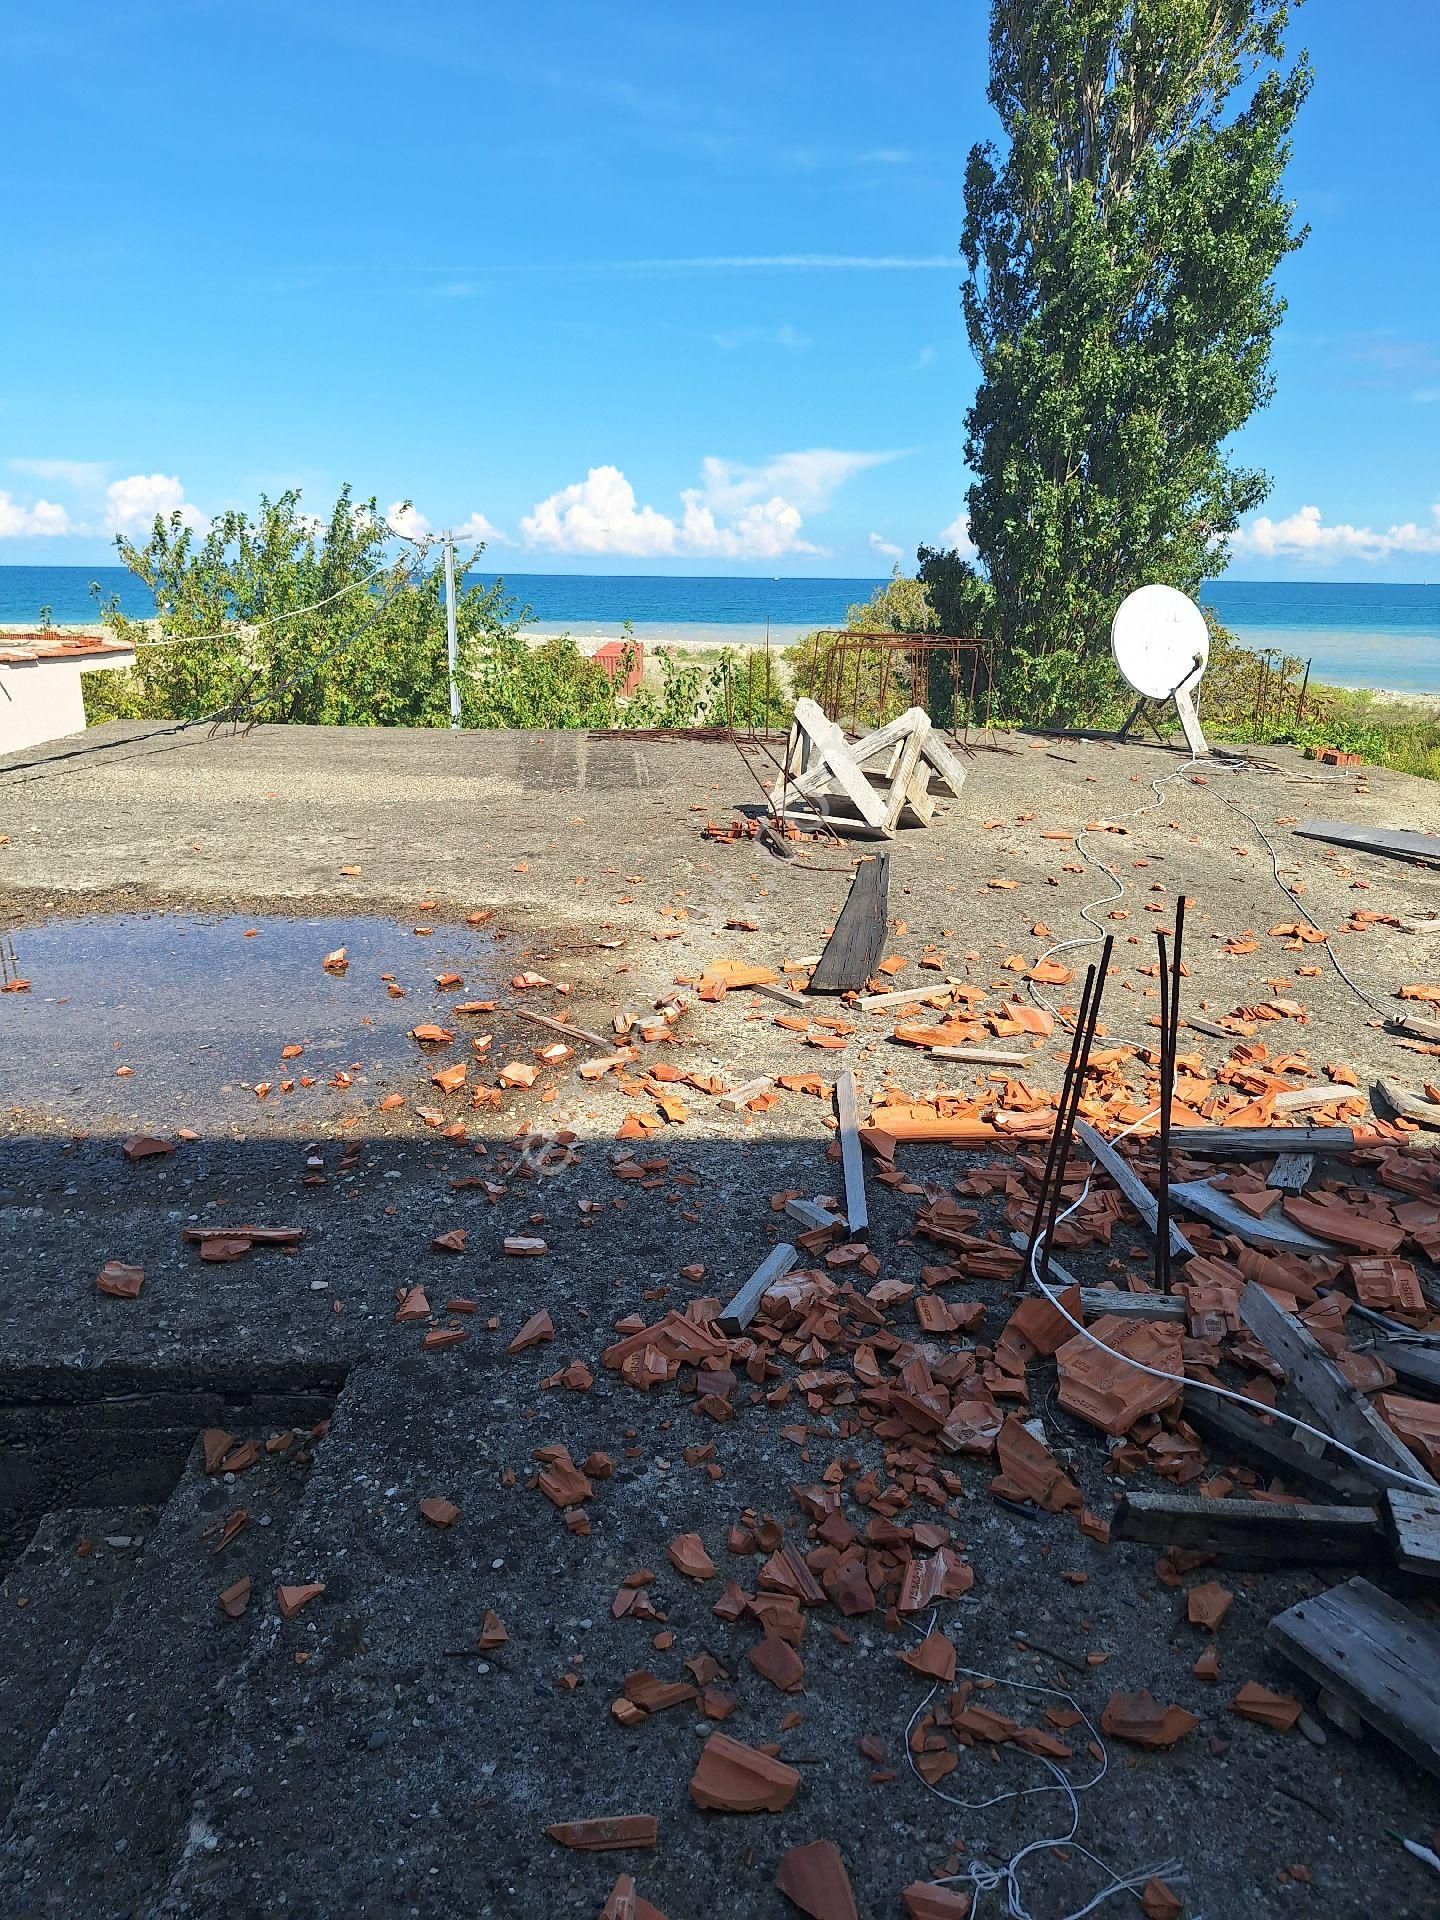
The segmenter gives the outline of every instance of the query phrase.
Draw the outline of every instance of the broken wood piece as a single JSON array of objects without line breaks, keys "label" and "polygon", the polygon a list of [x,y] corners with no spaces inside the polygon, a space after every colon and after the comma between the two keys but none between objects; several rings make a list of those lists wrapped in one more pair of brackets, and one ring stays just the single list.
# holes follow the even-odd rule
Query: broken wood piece
[{"label": "broken wood piece", "polygon": [[1322,1451],[1310,1452],[1306,1436],[1299,1435],[1286,1420],[1265,1417],[1259,1405],[1253,1413],[1196,1385],[1189,1385],[1184,1396],[1184,1418],[1208,1438],[1325,1494],[1329,1499],[1368,1505],[1374,1500],[1374,1487],[1342,1456]]},{"label": "broken wood piece", "polygon": [[849,1236],[854,1242],[868,1239],[869,1226],[863,1158],[859,1134],[858,1089],[854,1073],[847,1070],[836,1080],[835,1095],[845,1188],[845,1211]]},{"label": "broken wood piece", "polygon": [[1031,1063],[1035,1056],[1033,1053],[981,1045],[968,1046],[939,1046],[928,1049],[930,1058],[980,1065],[1004,1066],[1023,1068]]},{"label": "broken wood piece", "polygon": [[1258,1219],[1241,1206],[1229,1195],[1208,1182],[1171,1183],[1170,1192],[1172,1201],[1186,1210],[1255,1246],[1304,1253],[1334,1253],[1335,1244],[1317,1238],[1281,1215]]},{"label": "broken wood piece", "polygon": [[522,1006],[506,1003],[500,1010],[512,1016],[533,1022],[568,1039],[580,1040],[604,1053],[611,1053],[614,1047],[614,1040]]},{"label": "broken wood piece", "polygon": [[1406,830],[1378,829],[1344,821],[1317,819],[1294,827],[1296,836],[1390,857],[1440,862],[1440,836]]},{"label": "broken wood piece", "polygon": [[808,1231],[817,1231],[843,1225],[841,1217],[815,1202],[801,1198],[794,1198],[785,1203],[784,1212]]},{"label": "broken wood piece", "polygon": [[803,1008],[807,1005],[803,995],[786,987],[770,983],[756,983],[747,990],[755,992],[793,1008]]},{"label": "broken wood piece", "polygon": [[1269,1637],[1286,1658],[1330,1692],[1432,1775],[1440,1776],[1440,1631],[1364,1579],[1357,1577],[1316,1597],[1298,1603],[1270,1622]]},{"label": "broken wood piece", "polygon": [[1341,1101],[1358,1099],[1362,1097],[1356,1088],[1338,1084],[1327,1084],[1322,1086],[1288,1089],[1276,1094],[1272,1104],[1272,1111],[1279,1116],[1326,1107]]},{"label": "broken wood piece", "polygon": [[[885,824],[887,808],[868,780],[840,729],[829,720],[813,700],[801,698],[795,706],[795,724],[807,738],[814,756],[823,762],[830,778],[855,808],[861,819],[875,831],[888,834]],[[776,784],[782,790],[785,783],[783,779]]]},{"label": "broken wood piece", "polygon": [[1283,1153],[1277,1157],[1267,1179],[1268,1186],[1283,1193],[1302,1194],[1313,1176],[1315,1165],[1315,1155],[1306,1153]]},{"label": "broken wood piece", "polygon": [[1380,1487],[1394,1485],[1396,1474],[1423,1485],[1435,1485],[1426,1469],[1344,1376],[1302,1320],[1280,1309],[1262,1288],[1251,1281],[1240,1297],[1239,1310],[1242,1321],[1287,1372],[1293,1389],[1315,1413],[1312,1423],[1362,1456],[1346,1462],[1364,1477]]},{"label": "broken wood piece", "polygon": [[1400,1087],[1392,1081],[1382,1078],[1376,1081],[1375,1087],[1385,1106],[1400,1117],[1432,1129],[1440,1129],[1440,1104]]},{"label": "broken wood piece", "polygon": [[730,1091],[718,1096],[717,1105],[724,1111],[738,1113],[744,1110],[752,1100],[772,1090],[774,1083],[772,1077],[761,1075]]},{"label": "broken wood piece", "polygon": [[1240,1567],[1285,1564],[1362,1564],[1384,1554],[1385,1540],[1379,1516],[1373,1509],[1356,1506],[1288,1505],[1234,1498],[1210,1499],[1196,1495],[1126,1492],[1110,1519],[1112,1538],[1185,1548],[1219,1556]]},{"label": "broken wood piece", "polygon": [[1392,1487],[1386,1491],[1386,1508],[1393,1554],[1396,1564],[1407,1572],[1440,1580],[1440,1489],[1434,1496],[1407,1489]]},{"label": "broken wood piece", "polygon": [[1173,1127],[1170,1132],[1170,1144],[1173,1152],[1203,1158],[1252,1158],[1278,1152],[1302,1152],[1343,1155],[1352,1151],[1356,1144],[1353,1130],[1348,1127],[1214,1127]]},{"label": "broken wood piece", "polygon": [[1416,1387],[1440,1396],[1440,1349],[1397,1339],[1377,1344],[1372,1350],[1375,1357],[1392,1369],[1399,1381],[1410,1387]]},{"label": "broken wood piece", "polygon": [[950,978],[940,983],[880,993],[860,995],[856,1003],[862,1012],[872,1012],[905,1006],[927,1004],[948,998],[956,982]]},{"label": "broken wood piece", "polygon": [[716,1323],[724,1334],[732,1337],[741,1333],[753,1318],[766,1291],[795,1265],[799,1256],[795,1245],[783,1241],[772,1249],[761,1264],[732,1298],[719,1315]]},{"label": "broken wood piece", "polygon": [[[1158,1234],[1158,1201],[1119,1153],[1088,1121],[1077,1119],[1075,1125],[1076,1134],[1095,1160],[1105,1169],[1147,1227],[1153,1240]],[[1175,1221],[1169,1225],[1170,1251],[1177,1257],[1191,1257],[1196,1250]]]},{"label": "broken wood piece", "polygon": [[1387,1029],[1403,1033],[1412,1037],[1434,1042],[1440,1041],[1440,1021],[1409,1013],[1401,1014],[1396,1013],[1388,1017],[1386,1023]]},{"label": "broken wood piece", "polygon": [[852,878],[849,894],[809,982],[808,993],[841,993],[860,990],[872,976],[884,952],[888,912],[889,850],[885,849],[861,859]]}]

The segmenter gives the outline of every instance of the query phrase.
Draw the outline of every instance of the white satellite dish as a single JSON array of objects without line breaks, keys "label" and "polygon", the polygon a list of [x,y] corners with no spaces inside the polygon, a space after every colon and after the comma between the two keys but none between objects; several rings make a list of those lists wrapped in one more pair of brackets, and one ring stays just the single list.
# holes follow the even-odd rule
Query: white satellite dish
[{"label": "white satellite dish", "polygon": [[1193,755],[1198,758],[1208,752],[1192,697],[1208,663],[1209,631],[1203,612],[1189,597],[1166,585],[1151,584],[1131,592],[1119,607],[1112,622],[1111,643],[1116,666],[1139,697],[1120,734],[1124,737],[1147,701],[1173,701]]}]

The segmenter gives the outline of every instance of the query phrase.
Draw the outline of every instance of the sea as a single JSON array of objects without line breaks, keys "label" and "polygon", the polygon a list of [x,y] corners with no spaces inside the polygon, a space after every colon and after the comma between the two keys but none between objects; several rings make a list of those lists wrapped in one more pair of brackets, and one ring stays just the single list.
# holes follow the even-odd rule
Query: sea
[{"label": "sea", "polygon": [[[690,647],[772,643],[779,648],[819,626],[843,625],[850,607],[865,600],[884,580],[871,578],[707,577],[512,573],[501,576],[507,593],[539,634],[569,632],[582,641],[621,637],[627,622],[641,643]],[[1387,584],[1371,582],[1274,582],[1222,579],[1207,584],[1200,598],[1243,643],[1309,661],[1313,679],[1331,684],[1440,695],[1440,584]],[[0,626],[34,624],[46,606],[57,624],[95,621],[98,605],[114,596],[126,614],[142,618],[154,610],[148,590],[123,568],[0,566]]]}]

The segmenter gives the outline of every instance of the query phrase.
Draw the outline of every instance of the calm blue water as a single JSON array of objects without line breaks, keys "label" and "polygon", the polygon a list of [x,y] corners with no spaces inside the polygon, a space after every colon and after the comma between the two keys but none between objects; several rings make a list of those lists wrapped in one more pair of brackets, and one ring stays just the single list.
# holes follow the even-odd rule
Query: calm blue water
[{"label": "calm blue water", "polygon": [[[510,596],[529,608],[539,631],[571,630],[578,635],[616,636],[623,621],[633,621],[637,637],[648,642],[751,642],[763,638],[768,620],[772,638],[781,645],[813,627],[843,623],[848,606],[866,598],[879,582],[871,579],[737,578],[504,574]],[[1202,597],[1246,645],[1277,648],[1312,662],[1313,677],[1333,683],[1440,694],[1440,585],[1388,585],[1377,583],[1293,583],[1223,580],[1209,584]],[[90,582],[97,581],[105,598],[116,593],[125,612],[140,617],[154,610],[147,590],[122,568],[0,566],[0,625],[33,622],[46,603],[59,623],[95,619]]]}]

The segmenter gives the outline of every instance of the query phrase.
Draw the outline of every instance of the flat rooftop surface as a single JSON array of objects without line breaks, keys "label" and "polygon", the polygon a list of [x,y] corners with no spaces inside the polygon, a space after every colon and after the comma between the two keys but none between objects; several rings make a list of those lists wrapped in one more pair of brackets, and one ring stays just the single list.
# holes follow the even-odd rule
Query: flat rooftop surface
[{"label": "flat rooftop surface", "polygon": [[[1064,1740],[1074,1801],[1034,1752],[980,1741],[928,1785],[910,1765],[907,1732],[932,1686],[897,1657],[917,1647],[932,1616],[805,1606],[798,1691],[784,1691],[749,1659],[762,1635],[726,1614],[727,1583],[763,1595],[772,1527],[806,1554],[816,1489],[833,1488],[872,1555],[889,1539],[872,1497],[909,1466],[814,1379],[854,1350],[812,1327],[767,1369],[641,1386],[601,1357],[632,1326],[732,1293],[795,1226],[782,1200],[840,1193],[829,1087],[848,1068],[865,1093],[982,1095],[1006,1077],[895,1041],[895,1017],[824,1003],[805,1017],[748,990],[700,1000],[693,981],[721,960],[776,968],[820,953],[864,842],[806,841],[787,862],[751,836],[715,837],[759,802],[764,752],[655,736],[258,728],[242,736],[114,726],[0,760],[0,987],[0,1070],[0,1407],[70,1408],[80,1423],[120,1398],[345,1385],[285,1538],[285,1574],[326,1590],[290,1622],[269,1621],[227,1697],[167,1872],[168,1913],[598,1914],[622,1871],[668,1920],[794,1912],[773,1881],[788,1848],[833,1839],[865,1916],[903,1915],[902,1887],[1036,1848],[1019,1870],[1031,1913],[1067,1914],[1136,1869],[1162,1868],[1191,1915],[1431,1914],[1436,1877],[1385,1834],[1430,1838],[1434,1786],[1375,1735],[1354,1743],[1314,1715],[1313,1690],[1266,1642],[1268,1620],[1347,1570],[1156,1569],[1163,1549],[1105,1542],[1066,1513],[991,1498],[992,1459],[955,1455],[892,1518],[964,1556],[974,1587],[933,1609],[984,1705]],[[964,797],[892,843],[889,904],[895,988],[964,981],[982,1004],[1033,1003],[1024,975],[1047,949],[1079,975],[1102,928],[1118,942],[1104,1011],[1107,1043],[1144,1050],[1156,1043],[1155,931],[1187,895],[1185,1012],[1213,1025],[1267,1002],[1298,1009],[1259,1026],[1271,1054],[1353,1069],[1362,1106],[1379,1074],[1418,1090],[1432,1069],[1382,1028],[1402,987],[1440,978],[1425,921],[1440,918],[1440,872],[1297,838],[1313,816],[1440,832],[1440,788],[1394,775],[1323,769],[1283,750],[1199,767],[1161,748],[1012,734],[973,743]],[[998,1239],[1016,1146],[900,1148],[901,1186],[870,1179],[872,1270],[834,1269],[864,1290],[946,1257],[915,1234],[917,1209],[987,1168],[995,1191],[961,1198]],[[801,1778],[783,1812],[700,1812],[686,1788],[714,1734],[774,1750]],[[1059,1408],[1043,1361],[1021,1407],[1101,1519],[1124,1488],[1169,1483],[1112,1473],[1107,1437]],[[1109,1698],[1143,1689],[1196,1715],[1195,1730],[1158,1753],[1097,1733]],[[641,1813],[660,1821],[654,1848],[590,1854],[546,1837],[553,1823]],[[976,1329],[930,1343],[935,1355],[996,1341],[1019,1294],[1017,1277],[963,1279],[943,1296],[984,1306]],[[1072,1255],[1086,1285],[1149,1270],[1145,1232],[1124,1210],[1109,1241]],[[1304,1699],[1312,1732],[1275,1733],[1227,1710],[1246,1680]],[[202,1262],[193,1233],[254,1224],[303,1228],[301,1244]],[[551,1446],[597,1465],[576,1531],[538,1482]],[[611,1711],[645,1672],[698,1690],[631,1726]],[[582,1078],[615,1033],[621,1016],[657,1033],[628,1067]],[[1188,1623],[1185,1589],[1217,1578],[1234,1600],[1214,1635]],[[1063,1029],[1035,1044],[1024,1084],[1053,1096],[1069,1044]],[[762,1076],[796,1080],[759,1111],[727,1112],[714,1092]],[[1214,1077],[1237,1037],[1185,1031],[1186,1072]],[[86,1913],[87,1884],[41,1888],[11,1861],[34,1910]],[[101,1295],[95,1274],[110,1259],[144,1268],[138,1299]],[[885,1310],[890,1350],[924,1338],[905,1297]],[[715,1573],[688,1578],[670,1548],[694,1533]],[[1284,881],[1330,939],[1305,943]],[[460,1509],[444,1529],[416,1517],[422,1498]],[[173,1152],[129,1160],[135,1136],[158,1136]],[[488,1613],[509,1638],[476,1652]],[[395,1318],[419,1287],[429,1318]],[[1219,1681],[1192,1671],[1213,1642]]]}]

